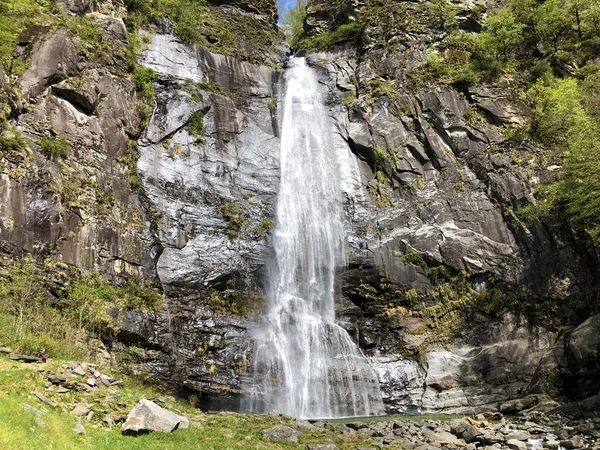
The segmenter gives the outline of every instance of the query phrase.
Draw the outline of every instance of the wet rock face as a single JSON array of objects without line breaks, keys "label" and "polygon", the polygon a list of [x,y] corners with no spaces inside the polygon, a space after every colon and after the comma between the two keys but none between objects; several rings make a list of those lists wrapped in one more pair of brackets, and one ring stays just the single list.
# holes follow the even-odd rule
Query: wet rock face
[{"label": "wet rock face", "polygon": [[[199,49],[195,52],[176,43],[172,36],[153,36],[143,63],[152,68],[157,67],[164,76],[157,88],[156,98],[157,104],[146,134],[140,142],[141,156],[137,165],[143,177],[146,190],[160,217],[158,224],[159,238],[164,248],[157,267],[162,282],[169,285],[207,287],[226,282],[229,278],[256,271],[263,265],[268,253],[267,235],[271,225],[278,178],[278,139],[274,128],[275,118],[268,104],[273,95],[274,75],[266,68]],[[187,72],[182,73],[176,64],[159,65],[153,55],[159,54],[168,61],[181,61]],[[185,80],[192,70],[196,83]],[[190,65],[184,61],[196,61]]]}]

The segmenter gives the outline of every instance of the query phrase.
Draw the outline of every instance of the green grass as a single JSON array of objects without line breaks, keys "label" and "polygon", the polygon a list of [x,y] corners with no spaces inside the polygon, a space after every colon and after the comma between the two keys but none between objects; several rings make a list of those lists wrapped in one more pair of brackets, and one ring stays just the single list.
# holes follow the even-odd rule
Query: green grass
[{"label": "green grass", "polygon": [[[293,426],[293,419],[285,417],[271,417],[264,415],[246,415],[230,413],[202,414],[188,403],[163,395],[165,402],[162,406],[173,411],[190,415],[190,428],[169,433],[155,433],[135,437],[120,434],[120,423],[109,427],[102,421],[105,409],[111,409],[110,414],[123,416],[142,398],[154,398],[159,394],[154,388],[142,385],[134,379],[117,374],[108,370],[103,371],[125,381],[125,387],[111,395],[108,390],[99,390],[89,396],[79,393],[60,394],[44,389],[45,380],[37,370],[42,368],[57,371],[64,360],[51,360],[46,364],[27,364],[10,361],[6,355],[0,355],[0,447],[4,450],[35,449],[138,449],[142,450],[189,449],[215,450],[238,449],[254,449],[261,446],[265,449],[304,449],[308,443],[335,443],[340,449],[371,448],[374,442],[355,434],[337,435],[325,430],[307,432],[301,429],[304,436],[296,443],[279,443],[262,440],[261,431],[280,424]],[[86,402],[95,413],[91,422],[82,421],[87,433],[80,437],[73,432],[77,419],[68,413],[78,402]],[[34,414],[23,410],[22,404],[27,404],[37,409],[44,409],[43,404],[32,395],[37,391],[52,399],[59,406],[38,419]]]}]

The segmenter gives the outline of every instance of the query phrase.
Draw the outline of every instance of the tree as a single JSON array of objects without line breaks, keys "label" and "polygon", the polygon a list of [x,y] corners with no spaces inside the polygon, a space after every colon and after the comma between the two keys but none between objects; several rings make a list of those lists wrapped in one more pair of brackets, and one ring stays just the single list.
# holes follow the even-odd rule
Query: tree
[{"label": "tree", "polygon": [[568,14],[566,10],[562,7],[560,0],[547,0],[536,9],[534,13],[535,31],[539,42],[552,47],[554,53],[558,52],[558,44],[561,37],[565,35],[573,28],[574,22],[573,17]]},{"label": "tree", "polygon": [[500,9],[493,15],[489,16],[484,25],[484,29],[480,35],[479,39],[484,47],[493,51],[496,57],[501,55],[506,62],[510,54],[520,47],[523,43],[524,38],[523,33],[525,25],[517,22],[515,17],[509,9]]},{"label": "tree", "polygon": [[297,48],[299,43],[303,36],[304,32],[304,23],[306,16],[307,0],[296,0],[295,6],[289,10],[285,12],[282,20],[282,24],[287,41],[291,48]]}]

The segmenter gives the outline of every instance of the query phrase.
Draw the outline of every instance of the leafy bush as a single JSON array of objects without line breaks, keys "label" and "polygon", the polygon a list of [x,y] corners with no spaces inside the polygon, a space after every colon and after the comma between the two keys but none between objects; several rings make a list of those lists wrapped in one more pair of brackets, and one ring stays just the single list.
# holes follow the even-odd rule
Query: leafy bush
[{"label": "leafy bush", "polygon": [[200,143],[204,142],[205,133],[204,124],[204,116],[202,111],[197,111],[193,112],[187,122],[186,129],[189,134],[196,138],[196,143]]},{"label": "leafy bush", "polygon": [[342,25],[336,29],[328,33],[309,39],[304,40],[300,43],[300,47],[307,50],[312,50],[316,51],[321,50],[325,50],[337,45],[348,44],[359,45],[365,26],[365,24],[361,22],[350,22],[352,23]]},{"label": "leafy bush", "polygon": [[150,102],[153,100],[154,90],[154,83],[156,79],[156,73],[151,69],[138,65],[134,69],[132,76],[133,81],[137,92],[145,101]]}]

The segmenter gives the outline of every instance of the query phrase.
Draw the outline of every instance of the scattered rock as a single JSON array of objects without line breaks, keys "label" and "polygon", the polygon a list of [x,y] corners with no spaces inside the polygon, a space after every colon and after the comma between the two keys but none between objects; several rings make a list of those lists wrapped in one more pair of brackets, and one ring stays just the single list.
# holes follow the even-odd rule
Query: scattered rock
[{"label": "scattered rock", "polygon": [[143,399],[130,411],[125,422],[121,428],[122,433],[127,434],[134,434],[145,433],[154,431],[167,432],[171,432],[178,428],[187,428],[189,425],[189,421],[186,417],[178,415],[159,406],[149,400]]},{"label": "scattered rock", "polygon": [[47,378],[51,383],[56,385],[61,384],[67,381],[68,380],[64,377],[59,376],[55,374],[52,374]]},{"label": "scattered rock", "polygon": [[92,419],[94,414],[94,411],[89,411],[87,415],[86,416],[86,420],[87,422],[91,422]]},{"label": "scattered rock", "polygon": [[87,415],[90,411],[89,407],[87,405],[83,404],[78,404],[71,412],[71,414],[79,416],[87,416]]},{"label": "scattered rock", "polygon": [[340,449],[334,444],[310,444],[306,446],[306,450],[336,450]]},{"label": "scattered rock", "polygon": [[107,415],[106,414],[103,418],[103,422],[110,426],[114,425],[114,420],[111,416]]},{"label": "scattered rock", "polygon": [[451,426],[451,432],[458,437],[462,438],[468,443],[476,441],[482,433],[480,429],[472,425],[466,420],[455,421]]},{"label": "scattered rock", "polygon": [[34,395],[41,401],[51,407],[54,408],[56,407],[55,403],[53,403],[50,399],[43,395],[37,392],[34,392]]},{"label": "scattered rock", "polygon": [[585,444],[584,439],[580,436],[574,436],[569,439],[560,441],[560,446],[565,448],[568,449],[575,449],[584,448]]},{"label": "scattered rock", "polygon": [[74,432],[78,435],[82,435],[86,433],[85,429],[82,423],[81,418],[79,418],[77,423],[74,429]]},{"label": "scattered rock", "polygon": [[57,390],[57,393],[62,394],[70,392],[68,391],[70,390],[62,386],[59,386]]},{"label": "scattered rock", "polygon": [[12,350],[10,348],[6,347],[0,347],[0,353],[9,354],[10,354]]},{"label": "scattered rock", "polygon": [[511,432],[508,436],[509,439],[512,439],[522,441],[526,441],[531,438],[531,436],[529,432],[522,430],[518,430]]},{"label": "scattered rock", "polygon": [[38,358],[25,355],[14,354],[10,354],[9,358],[16,361],[28,363],[36,363],[42,361]]},{"label": "scattered rock", "polygon": [[41,417],[49,412],[46,408],[42,407],[43,408],[36,408],[30,405],[25,403],[21,403],[21,406],[24,410],[33,414],[37,417]]},{"label": "scattered rock", "polygon": [[512,450],[527,450],[527,445],[525,442],[514,439],[509,439],[506,443],[507,447],[508,447]]},{"label": "scattered rock", "polygon": [[297,442],[302,435],[302,433],[289,427],[285,426],[277,426],[264,430],[262,433],[263,438],[268,440],[275,441],[280,441]]}]

